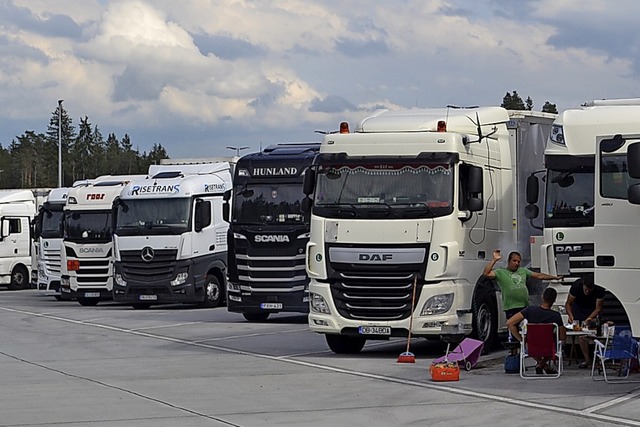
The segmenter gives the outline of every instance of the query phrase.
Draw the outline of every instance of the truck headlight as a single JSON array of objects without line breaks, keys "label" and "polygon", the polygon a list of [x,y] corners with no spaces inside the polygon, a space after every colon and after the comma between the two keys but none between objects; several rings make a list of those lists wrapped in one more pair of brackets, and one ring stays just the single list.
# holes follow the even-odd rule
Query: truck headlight
[{"label": "truck headlight", "polygon": [[123,279],[122,275],[118,273],[116,273],[114,277],[116,284],[120,286],[125,286],[127,285],[127,281]]},{"label": "truck headlight", "polygon": [[421,312],[420,316],[443,314],[450,310],[454,299],[454,294],[452,293],[446,294],[436,295],[428,299],[424,305]]},{"label": "truck headlight", "polygon": [[313,312],[330,315],[331,312],[325,299],[320,295],[312,292],[311,297],[310,308]]},{"label": "truck headlight", "polygon": [[169,283],[173,286],[177,286],[182,284],[186,282],[188,277],[188,273],[186,272],[181,272],[183,273],[178,273],[175,279]]}]

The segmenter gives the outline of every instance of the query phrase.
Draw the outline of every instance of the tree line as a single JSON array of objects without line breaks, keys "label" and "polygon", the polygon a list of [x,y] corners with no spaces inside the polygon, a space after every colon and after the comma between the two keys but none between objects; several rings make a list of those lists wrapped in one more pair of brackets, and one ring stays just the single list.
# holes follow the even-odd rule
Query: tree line
[{"label": "tree line", "polygon": [[[0,188],[54,188],[58,186],[58,139],[62,141],[62,186],[69,186],[77,180],[94,178],[101,175],[114,175],[145,174],[149,166],[169,157],[164,147],[160,144],[154,144],[149,153],[141,153],[136,149],[127,133],[119,140],[114,133],[109,133],[106,140],[97,125],[92,125],[87,116],[81,117],[77,132],[68,113],[60,104],[53,113],[45,133],[38,133],[29,130],[14,139],[6,148],[0,143]],[[533,110],[533,100],[529,97],[524,101],[515,90],[503,97],[502,107],[512,110]],[[557,113],[556,105],[546,101],[540,111],[552,113]],[[61,127],[61,134],[57,133]]]},{"label": "tree line", "polygon": [[65,109],[60,104],[53,113],[45,133],[37,133],[31,130],[15,137],[6,148],[0,143],[0,188],[58,188],[58,162],[59,156],[58,143],[61,139],[62,155],[62,186],[70,186],[74,181],[105,175],[145,174],[149,166],[169,157],[164,147],[160,144],[154,144],[149,153],[139,151],[133,144],[127,133],[119,140],[114,133],[109,133],[106,140],[97,125],[93,126],[87,116],[80,119],[77,131]]}]

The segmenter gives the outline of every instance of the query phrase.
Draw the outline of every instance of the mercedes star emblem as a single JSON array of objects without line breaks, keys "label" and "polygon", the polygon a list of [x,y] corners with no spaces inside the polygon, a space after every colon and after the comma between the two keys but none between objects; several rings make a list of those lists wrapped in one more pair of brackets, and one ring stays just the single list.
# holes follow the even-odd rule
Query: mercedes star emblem
[{"label": "mercedes star emblem", "polygon": [[153,260],[154,256],[154,250],[150,247],[147,246],[142,249],[141,254],[141,259],[146,262],[149,262]]}]

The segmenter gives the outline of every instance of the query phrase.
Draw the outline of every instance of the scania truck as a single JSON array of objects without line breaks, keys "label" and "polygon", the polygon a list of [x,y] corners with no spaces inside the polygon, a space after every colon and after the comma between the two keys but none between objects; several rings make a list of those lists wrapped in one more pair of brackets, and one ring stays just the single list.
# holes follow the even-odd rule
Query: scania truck
[{"label": "scania truck", "polygon": [[341,123],[340,132],[326,134],[312,169],[305,175],[303,210],[311,213],[311,237],[306,249],[310,300],[309,325],[312,331],[325,335],[329,348],[336,353],[357,353],[369,339],[378,340],[407,336],[411,324],[412,336],[438,339],[443,332],[453,330],[473,335],[491,345],[505,322],[500,296],[494,283],[481,277],[494,249],[521,251],[525,266],[530,262],[530,236],[534,231],[524,217],[526,178],[542,166],[542,153],[554,115],[527,111],[508,111],[497,106],[467,109],[436,109],[382,110],[363,120],[352,134],[347,123]]},{"label": "scania truck", "polygon": [[128,181],[141,177],[140,175],[104,175],[82,185],[70,188],[67,195],[67,203],[64,209],[64,230],[61,251],[61,299],[76,299],[82,306],[93,306],[104,300],[112,300],[113,276],[112,209],[112,204]]},{"label": "scania truck", "polygon": [[160,165],[150,167],[148,178],[133,181],[123,188],[114,206],[115,228],[114,240],[115,250],[115,280],[113,294],[115,301],[128,304],[139,309],[159,304],[178,303],[198,304],[205,307],[215,307],[225,302],[228,222],[223,220],[223,195],[231,189],[231,165],[227,162],[202,164]]},{"label": "scania truck", "polygon": [[227,305],[228,311],[240,313],[249,321],[266,320],[271,313],[284,312],[309,313],[308,289],[308,279],[305,269],[305,250],[309,237],[309,218],[300,212],[300,203],[303,198],[302,187],[304,173],[311,164],[319,149],[320,143],[283,143],[268,146],[263,151],[245,155],[237,162],[233,182],[232,205],[229,232],[229,256]]},{"label": "scania truck", "polygon": [[[640,266],[635,248],[640,237],[640,212],[637,183],[640,176],[637,150],[640,139],[640,99],[611,99],[587,102],[582,107],[565,110],[555,120],[545,152],[545,177],[544,194],[539,198],[540,174],[531,176],[529,188],[529,218],[544,230],[540,253],[541,271],[553,274],[562,274],[566,276],[564,283],[553,284],[558,290],[557,309],[563,312],[568,288],[576,279],[592,274],[596,282],[607,290],[602,318],[618,324],[630,324],[635,337],[640,335],[640,289],[637,285]],[[542,200],[542,206],[538,206],[538,200]]]}]

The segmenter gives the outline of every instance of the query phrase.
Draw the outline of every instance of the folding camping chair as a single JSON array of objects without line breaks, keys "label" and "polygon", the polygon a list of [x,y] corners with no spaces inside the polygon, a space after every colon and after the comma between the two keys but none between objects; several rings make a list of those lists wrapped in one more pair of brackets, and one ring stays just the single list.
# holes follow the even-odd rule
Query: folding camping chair
[{"label": "folding camping chair", "polygon": [[[640,378],[636,380],[628,380],[631,369],[631,363],[633,359],[638,359],[638,342],[631,335],[630,328],[625,326],[611,326],[606,329],[604,339],[604,343],[595,339],[595,345],[591,376],[594,381],[600,381],[604,380],[608,383],[635,383],[640,382]],[[595,377],[596,363],[598,363],[598,371],[602,374],[602,378]],[[613,370],[617,372],[617,376],[613,377],[606,372]]]},{"label": "folding camping chair", "polygon": [[[526,326],[526,331],[523,331],[521,344],[520,357],[520,376],[524,379],[557,378],[562,374],[563,365],[562,360],[562,344],[559,339],[559,330],[558,325],[551,323],[540,324],[528,323]],[[527,358],[545,358],[549,363],[553,363],[558,373],[549,375],[531,374],[526,373],[527,367],[525,362]]]}]

